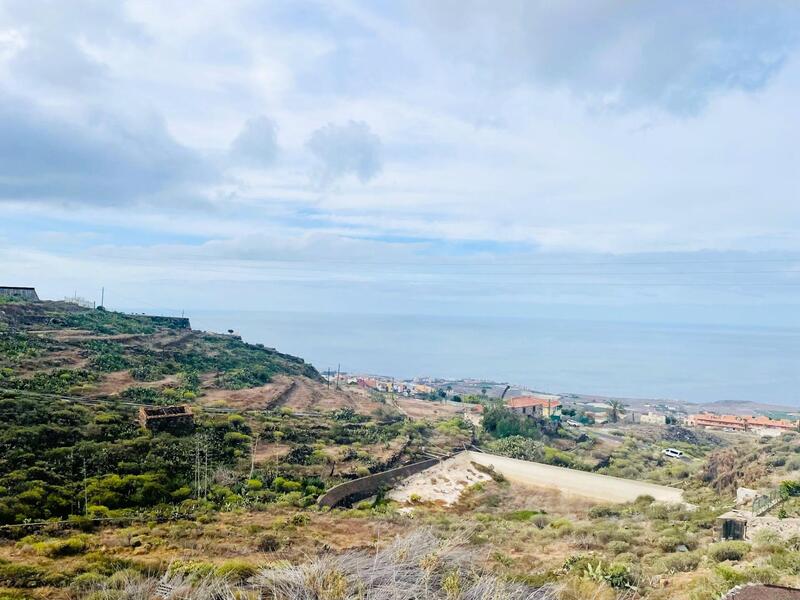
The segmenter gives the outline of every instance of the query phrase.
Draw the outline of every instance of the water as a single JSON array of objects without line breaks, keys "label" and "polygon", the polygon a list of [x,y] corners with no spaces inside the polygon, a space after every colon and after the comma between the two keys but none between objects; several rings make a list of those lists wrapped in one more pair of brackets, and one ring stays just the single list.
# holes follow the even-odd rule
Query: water
[{"label": "water", "polygon": [[303,312],[204,312],[191,314],[193,328],[220,331],[235,329],[249,342],[259,342],[302,357],[322,371],[340,364],[343,371],[391,375],[404,378],[426,375],[455,378],[482,378],[527,386],[544,391],[647,398],[665,398],[692,401],[747,400],[799,407],[800,395],[800,329],[789,328],[686,325],[527,318],[326,314]]}]

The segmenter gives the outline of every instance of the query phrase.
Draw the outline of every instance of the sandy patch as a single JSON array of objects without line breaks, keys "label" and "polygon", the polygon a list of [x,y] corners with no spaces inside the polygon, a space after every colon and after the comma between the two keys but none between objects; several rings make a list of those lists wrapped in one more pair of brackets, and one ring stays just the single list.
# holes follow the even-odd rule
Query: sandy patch
[{"label": "sandy patch", "polygon": [[429,501],[447,505],[456,503],[464,490],[475,483],[490,480],[489,476],[475,469],[465,452],[410,477],[389,492],[388,497],[399,502],[410,502],[412,496],[418,497],[423,501]]},{"label": "sandy patch", "polygon": [[464,407],[451,404],[434,401],[413,398],[397,397],[395,402],[400,411],[410,418],[415,419],[448,419],[466,412]]}]

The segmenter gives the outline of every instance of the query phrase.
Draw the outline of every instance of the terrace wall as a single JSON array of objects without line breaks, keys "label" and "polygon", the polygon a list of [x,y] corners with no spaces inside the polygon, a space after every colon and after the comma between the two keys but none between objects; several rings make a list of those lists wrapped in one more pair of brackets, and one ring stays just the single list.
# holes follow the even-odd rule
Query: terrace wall
[{"label": "terrace wall", "polygon": [[382,487],[388,487],[400,480],[424,470],[440,462],[439,458],[433,458],[388,470],[383,472],[367,476],[340,484],[330,489],[318,499],[318,505],[331,508],[343,504],[347,504],[373,495]]}]

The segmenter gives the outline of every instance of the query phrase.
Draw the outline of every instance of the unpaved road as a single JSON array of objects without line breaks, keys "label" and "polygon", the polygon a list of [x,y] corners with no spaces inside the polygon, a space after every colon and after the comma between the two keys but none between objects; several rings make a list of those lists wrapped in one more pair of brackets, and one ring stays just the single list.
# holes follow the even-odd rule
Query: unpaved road
[{"label": "unpaved road", "polygon": [[531,486],[555,488],[564,493],[606,502],[616,503],[633,501],[639,496],[648,495],[661,502],[676,503],[683,503],[682,490],[650,483],[581,471],[471,451],[467,451],[468,459],[486,467],[492,466],[496,472],[503,474],[509,481]]}]

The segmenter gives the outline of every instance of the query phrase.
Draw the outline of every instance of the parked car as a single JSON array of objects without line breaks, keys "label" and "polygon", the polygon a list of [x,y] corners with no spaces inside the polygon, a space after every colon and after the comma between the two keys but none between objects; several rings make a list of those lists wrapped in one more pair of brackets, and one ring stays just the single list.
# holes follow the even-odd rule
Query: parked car
[{"label": "parked car", "polygon": [[566,423],[571,426],[574,427],[581,427],[582,425],[581,423],[574,420],[567,420]]},{"label": "parked car", "polygon": [[667,448],[661,451],[663,452],[661,453],[671,458],[684,458],[684,453],[678,449],[672,448]]}]

